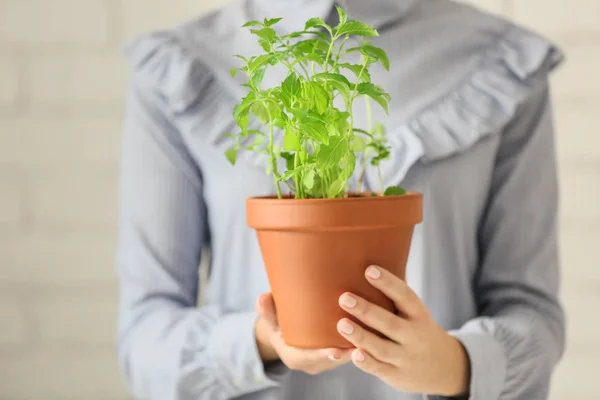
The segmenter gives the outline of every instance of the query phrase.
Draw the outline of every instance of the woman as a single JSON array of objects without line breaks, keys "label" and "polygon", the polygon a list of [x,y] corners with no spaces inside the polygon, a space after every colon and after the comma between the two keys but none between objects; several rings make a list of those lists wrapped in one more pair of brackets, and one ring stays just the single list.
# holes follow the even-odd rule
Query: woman
[{"label": "woman", "polygon": [[[351,17],[375,26],[382,35],[373,41],[390,54],[392,72],[374,71],[372,80],[389,89],[393,98],[389,115],[375,116],[387,126],[393,156],[382,168],[386,185],[397,184],[425,194],[424,221],[415,232],[405,283],[374,266],[365,266],[365,278],[395,302],[403,317],[385,313],[349,292],[339,297],[341,307],[387,335],[383,340],[342,319],[338,331],[355,345],[355,350],[325,349],[303,350],[287,347],[279,334],[274,307],[254,232],[245,225],[245,197],[274,192],[271,180],[264,172],[264,160],[251,153],[242,154],[234,168],[222,156],[229,143],[224,134],[234,129],[230,112],[244,91],[227,72],[238,65],[232,54],[256,55],[261,49],[241,25],[248,20],[282,16],[281,32],[298,30],[309,17],[319,16],[336,23],[332,0],[244,0],[192,21],[176,29],[143,36],[125,48],[135,72],[128,100],[122,161],[119,252],[118,259],[121,287],[118,357],[128,385],[136,397],[156,400],[287,399],[333,400],[467,398],[481,400],[547,398],[552,371],[562,354],[564,343],[564,317],[557,295],[559,271],[557,252],[557,188],[548,75],[563,57],[549,42],[510,23],[461,4],[445,0],[347,0],[340,3]],[[205,304],[197,308],[201,252],[208,242],[211,250],[210,273]],[[367,176],[367,185],[377,177]]]}]

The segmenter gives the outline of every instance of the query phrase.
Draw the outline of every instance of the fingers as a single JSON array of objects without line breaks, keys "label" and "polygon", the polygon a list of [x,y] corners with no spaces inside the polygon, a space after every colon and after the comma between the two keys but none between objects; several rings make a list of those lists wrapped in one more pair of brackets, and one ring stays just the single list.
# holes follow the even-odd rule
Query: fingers
[{"label": "fingers", "polygon": [[329,348],[331,349],[327,349],[321,350],[327,357],[327,359],[336,363],[339,365],[347,363],[351,360],[352,349]]},{"label": "fingers", "polygon": [[399,343],[403,343],[407,338],[411,332],[408,323],[400,317],[379,306],[372,303],[356,295],[348,293],[344,293],[339,299],[339,303],[342,308],[368,326],[383,334],[390,339]]},{"label": "fingers", "polygon": [[258,314],[274,327],[278,326],[275,306],[271,292],[260,295],[256,303],[255,309]]},{"label": "fingers", "polygon": [[355,349],[352,354],[352,359],[354,364],[360,369],[368,373],[379,377],[385,381],[389,381],[393,374],[395,370],[394,366],[380,361],[376,359],[367,352],[363,350],[359,349]]},{"label": "fingers", "polygon": [[351,356],[352,350],[334,349],[320,349],[316,350],[308,349],[301,349],[290,347],[286,347],[281,350],[282,356],[282,360],[286,365],[290,369],[302,371],[308,374],[313,375],[336,368],[351,361]]},{"label": "fingers", "polygon": [[268,326],[269,332],[269,342],[273,347],[280,360],[289,368],[293,370],[303,371],[308,374],[313,375],[338,367],[351,361],[351,357],[352,349],[327,348],[325,349],[304,349],[288,346],[283,338],[282,333],[276,324],[275,310],[270,293],[260,297],[256,304],[256,310],[262,316],[261,320],[265,321]]},{"label": "fingers", "polygon": [[365,275],[369,283],[379,290],[394,302],[395,306],[401,314],[407,317],[417,317],[422,312],[423,308],[422,302],[410,287],[402,280],[385,269],[374,266],[371,266],[366,270]]},{"label": "fingers", "polygon": [[344,318],[338,322],[337,328],[339,333],[357,348],[365,350],[378,360],[392,364],[397,357],[399,351],[401,351],[400,345],[389,340],[381,338],[373,333],[368,331],[359,325],[346,318]]}]

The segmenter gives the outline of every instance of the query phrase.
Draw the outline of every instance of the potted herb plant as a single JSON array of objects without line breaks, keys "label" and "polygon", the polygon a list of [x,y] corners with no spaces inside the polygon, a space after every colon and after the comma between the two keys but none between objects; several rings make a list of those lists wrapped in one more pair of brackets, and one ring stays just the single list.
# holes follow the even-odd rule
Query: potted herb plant
[{"label": "potted herb plant", "polygon": [[[264,53],[248,58],[240,56],[245,65],[231,70],[232,76],[242,71],[248,78],[244,85],[249,92],[233,110],[233,116],[240,129],[239,133],[230,136],[234,145],[225,153],[230,162],[235,163],[238,151],[256,151],[268,155],[268,173],[273,176],[275,191],[273,197],[247,198],[247,223],[256,230],[284,339],[290,345],[303,348],[350,347],[349,343],[337,333],[336,324],[341,317],[350,317],[338,305],[338,298],[344,291],[350,291],[393,311],[392,302],[366,282],[364,271],[369,265],[376,264],[403,278],[414,227],[422,221],[422,196],[395,186],[384,188],[380,172],[381,193],[363,193],[362,188],[366,168],[375,168],[391,154],[381,124],[363,130],[355,127],[353,107],[358,98],[365,98],[370,122],[371,100],[387,110],[390,97],[385,90],[371,81],[370,68],[378,62],[389,71],[389,61],[385,51],[366,41],[355,47],[346,46],[351,37],[368,38],[378,36],[377,30],[362,22],[348,19],[344,10],[338,6],[339,24],[333,28],[320,18],[312,18],[306,22],[304,30],[280,36],[273,28],[281,18],[247,22],[244,26],[256,36]],[[288,74],[278,86],[263,88],[262,83],[271,66],[284,66]],[[249,129],[251,119],[257,119],[265,129]],[[349,63],[344,60],[351,55],[360,55],[360,63]]]}]

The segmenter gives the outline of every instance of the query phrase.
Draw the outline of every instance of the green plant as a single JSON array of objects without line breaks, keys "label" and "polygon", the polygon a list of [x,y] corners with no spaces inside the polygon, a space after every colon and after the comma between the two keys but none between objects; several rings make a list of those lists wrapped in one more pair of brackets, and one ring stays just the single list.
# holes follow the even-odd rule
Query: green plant
[{"label": "green plant", "polygon": [[[355,191],[360,194],[367,164],[377,168],[382,191],[386,195],[400,195],[406,192],[400,187],[391,187],[384,191],[379,164],[390,156],[390,150],[386,143],[385,130],[381,124],[372,125],[371,100],[375,102],[387,112],[390,95],[371,81],[370,67],[378,62],[389,71],[389,60],[384,50],[364,41],[359,46],[345,49],[348,39],[353,36],[368,38],[378,36],[378,31],[363,22],[348,19],[344,10],[338,6],[339,24],[335,27],[328,26],[322,18],[311,18],[306,22],[304,30],[281,36],[272,28],[281,18],[250,21],[245,24],[256,37],[265,53],[249,58],[237,55],[245,63],[244,67],[231,69],[232,77],[241,71],[249,77],[244,85],[250,91],[234,109],[233,116],[241,131],[235,135],[229,135],[235,144],[225,154],[233,165],[241,149],[267,154],[270,161],[266,172],[273,175],[278,197],[282,198],[280,183],[284,184],[296,198],[333,198],[347,196],[351,190],[349,183],[359,159],[360,171]],[[279,86],[262,89],[261,85],[268,67],[280,65],[287,69],[287,76]],[[368,127],[365,131],[354,126],[353,105],[358,98],[364,98],[368,116]],[[267,133],[259,129],[249,129],[250,113],[269,129]],[[274,129],[283,130],[283,149],[274,142]],[[360,54],[360,63],[355,64],[343,61],[351,53]],[[285,159],[285,171],[278,171],[279,158]]]}]

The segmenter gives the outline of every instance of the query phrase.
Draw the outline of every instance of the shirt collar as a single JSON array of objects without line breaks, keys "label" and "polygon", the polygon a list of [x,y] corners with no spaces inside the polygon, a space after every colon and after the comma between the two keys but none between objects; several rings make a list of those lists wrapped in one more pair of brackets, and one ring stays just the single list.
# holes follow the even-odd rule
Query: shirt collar
[{"label": "shirt collar", "polygon": [[346,10],[349,19],[359,20],[377,29],[399,20],[408,13],[416,0],[248,0],[251,16],[256,19],[281,17],[285,20],[277,27],[288,32],[302,29],[305,21],[312,17],[320,17],[327,20],[333,10],[333,5],[338,4]]}]

